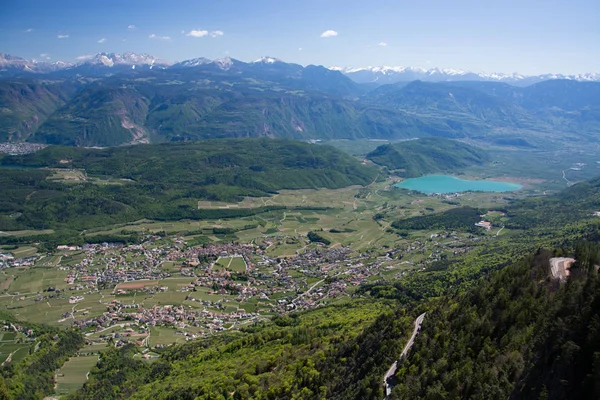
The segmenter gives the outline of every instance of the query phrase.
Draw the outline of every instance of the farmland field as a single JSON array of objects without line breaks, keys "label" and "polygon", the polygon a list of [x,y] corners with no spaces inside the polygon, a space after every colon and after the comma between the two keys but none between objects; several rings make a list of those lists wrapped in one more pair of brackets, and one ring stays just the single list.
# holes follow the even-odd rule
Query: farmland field
[{"label": "farmland field", "polygon": [[235,272],[245,272],[246,268],[246,264],[243,257],[231,257],[219,258],[215,264],[216,265],[218,264],[217,268],[228,270]]},{"label": "farmland field", "polygon": [[11,337],[9,333],[4,333],[4,337],[0,341],[0,364],[6,361],[8,357],[12,354],[11,359],[12,363],[18,362],[26,356],[29,352],[31,345],[30,343],[14,343],[14,335],[11,340]]},{"label": "farmland field", "polygon": [[95,355],[93,356],[87,356],[73,357],[66,362],[59,371],[57,375],[56,393],[60,395],[65,395],[74,392],[84,384],[87,379],[87,375],[91,369],[98,361],[99,357]]},{"label": "farmland field", "polygon": [[176,329],[161,327],[152,327],[149,340],[149,343],[151,347],[158,345],[158,344],[163,345],[174,343],[185,343],[185,338],[183,335],[175,333],[178,331]]}]

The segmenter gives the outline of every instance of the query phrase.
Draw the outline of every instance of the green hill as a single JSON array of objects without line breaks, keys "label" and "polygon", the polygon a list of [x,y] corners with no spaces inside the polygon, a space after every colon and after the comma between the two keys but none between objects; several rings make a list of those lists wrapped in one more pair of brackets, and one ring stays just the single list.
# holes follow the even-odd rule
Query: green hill
[{"label": "green hill", "polygon": [[443,138],[425,138],[412,140],[380,146],[367,155],[368,159],[391,170],[397,170],[400,175],[406,177],[414,177],[435,172],[448,172],[457,171],[473,165],[480,165],[488,161],[489,157],[485,151],[463,143]]},{"label": "green hill", "polygon": [[[362,165],[355,159],[329,146],[321,146],[283,139],[216,139],[207,141],[94,149],[51,146],[34,154],[1,158],[0,164],[15,166],[36,167],[32,169],[0,168],[0,180],[3,189],[0,195],[0,212],[7,213],[0,217],[0,229],[17,229],[21,227],[47,227],[82,228],[145,218],[166,219],[205,218],[210,214],[214,216],[240,216],[252,210],[197,210],[197,200],[238,201],[245,196],[267,196],[281,189],[320,188],[337,188],[371,183],[377,176],[376,170]],[[87,179],[64,183],[47,179],[53,172],[42,167],[84,169]],[[21,213],[18,218],[8,218],[15,213]],[[97,178],[111,184],[98,184]]]}]

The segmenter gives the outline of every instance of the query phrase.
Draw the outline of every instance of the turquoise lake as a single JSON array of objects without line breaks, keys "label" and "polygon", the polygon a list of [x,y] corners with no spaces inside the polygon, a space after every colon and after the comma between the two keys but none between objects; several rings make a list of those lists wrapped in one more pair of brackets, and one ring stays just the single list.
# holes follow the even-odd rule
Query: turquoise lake
[{"label": "turquoise lake", "polygon": [[428,175],[423,177],[407,179],[402,182],[395,185],[397,187],[420,192],[427,194],[440,193],[440,194],[472,191],[495,192],[505,192],[519,190],[523,186],[514,183],[484,180],[465,180],[457,178],[453,176],[445,175]]}]

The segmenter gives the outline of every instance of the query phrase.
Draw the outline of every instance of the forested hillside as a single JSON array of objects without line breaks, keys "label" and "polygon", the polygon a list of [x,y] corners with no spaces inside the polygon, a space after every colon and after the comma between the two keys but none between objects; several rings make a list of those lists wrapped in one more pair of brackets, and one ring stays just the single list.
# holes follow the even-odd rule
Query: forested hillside
[{"label": "forested hillside", "polygon": [[59,80],[47,82],[42,82],[31,79],[14,81],[0,80],[0,142],[10,141],[14,142],[23,141],[30,137],[45,121],[48,117],[68,102],[71,98],[81,87],[83,83],[76,81],[68,81]]},{"label": "forested hillside", "polygon": [[403,345],[405,333],[411,329],[411,316],[402,311],[394,311],[395,307],[388,302],[359,301],[310,312],[275,318],[273,323],[257,325],[238,334],[227,334],[176,347],[165,352],[160,360],[150,365],[130,359],[134,349],[125,348],[107,353],[97,369],[92,371],[89,382],[70,399],[108,398],[161,399],[245,399],[250,398],[273,399],[301,399],[334,398],[379,399],[383,394],[379,375],[385,374],[386,363],[395,348]]},{"label": "forested hillside", "polygon": [[561,286],[559,282],[550,278],[549,259],[555,255],[552,251],[540,250],[532,257],[508,267],[472,288],[469,292],[447,298],[437,304],[429,311],[409,357],[400,364],[397,376],[399,384],[393,391],[391,398],[406,399],[427,398],[468,399],[594,399],[600,397],[600,389],[597,384],[600,374],[597,360],[600,355],[600,287],[596,265],[600,260],[600,248],[597,243],[580,245],[574,253],[577,263],[572,267],[568,284]]},{"label": "forested hillside", "polygon": [[22,335],[18,342],[29,343],[29,354],[18,362],[8,362],[0,368],[0,399],[38,400],[54,393],[54,387],[55,371],[70,357],[74,356],[79,349],[86,343],[81,333],[70,330],[67,331],[41,324],[20,321],[10,314],[4,312],[0,314],[0,323],[7,326]]},{"label": "forested hillside", "polygon": [[415,140],[411,140],[390,144],[382,145],[367,155],[368,159],[379,165],[385,166],[390,170],[394,170],[403,177],[415,177],[434,172],[447,172],[458,171],[473,165],[480,165],[489,160],[489,156],[485,151],[457,141],[441,138],[424,138]]},{"label": "forested hillside", "polygon": [[[0,163],[11,167],[0,168],[0,179],[3,189],[0,195],[0,229],[13,230],[27,227],[79,229],[146,218],[176,220],[186,218],[229,217],[247,215],[258,210],[239,209],[198,210],[198,200],[239,201],[245,196],[268,196],[281,189],[320,188],[338,188],[354,185],[367,185],[377,177],[377,170],[361,165],[357,160],[329,146],[320,146],[288,140],[250,139],[225,139],[189,143],[133,146],[104,149],[88,149],[68,147],[49,147],[32,155],[3,157]],[[72,180],[50,179],[56,171],[42,167],[85,170],[85,176]],[[25,169],[14,166],[36,167]]]}]

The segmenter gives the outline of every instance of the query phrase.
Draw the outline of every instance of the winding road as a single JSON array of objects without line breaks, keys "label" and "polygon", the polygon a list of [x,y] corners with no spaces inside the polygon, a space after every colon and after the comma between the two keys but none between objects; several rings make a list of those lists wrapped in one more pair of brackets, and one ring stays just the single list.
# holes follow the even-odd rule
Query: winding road
[{"label": "winding road", "polygon": [[412,334],[410,338],[399,357],[392,365],[387,372],[384,377],[384,383],[386,395],[386,400],[391,393],[392,389],[395,385],[394,379],[396,372],[399,360],[406,356],[408,352],[413,345],[414,344],[414,340],[420,329],[422,323],[426,314],[425,312],[417,317],[414,323],[414,329]]}]

